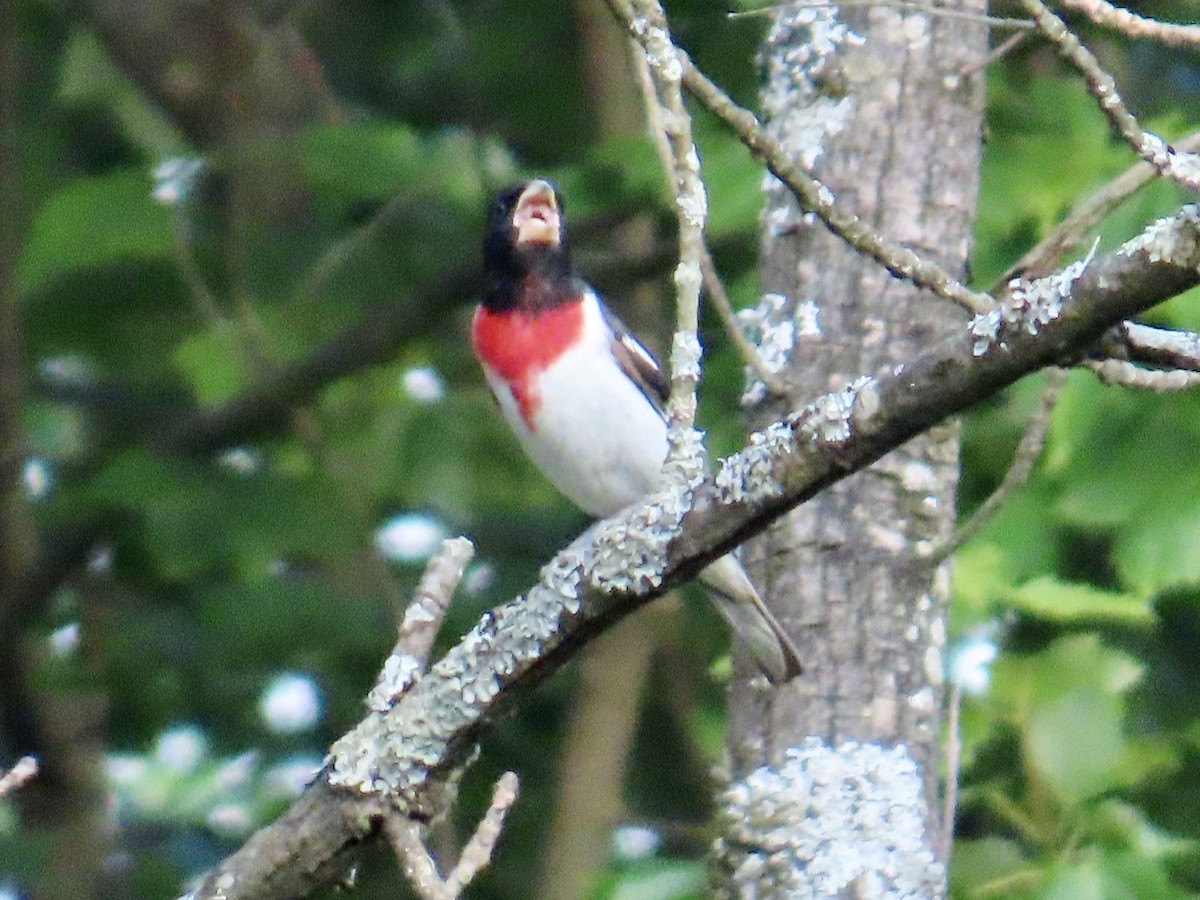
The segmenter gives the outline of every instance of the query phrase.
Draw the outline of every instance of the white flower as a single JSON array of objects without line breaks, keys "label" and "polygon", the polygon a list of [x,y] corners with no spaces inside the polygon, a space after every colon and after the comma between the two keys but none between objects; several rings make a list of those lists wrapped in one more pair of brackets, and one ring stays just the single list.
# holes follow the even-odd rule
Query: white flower
[{"label": "white flower", "polygon": [[443,382],[438,372],[433,367],[427,366],[409,368],[403,373],[402,380],[404,388],[411,398],[421,403],[429,404],[438,402],[443,398],[445,390]]},{"label": "white flower", "polygon": [[952,654],[950,670],[951,680],[967,694],[978,695],[986,692],[990,682],[990,664],[995,661],[998,651],[996,644],[989,638],[981,636],[974,636],[966,639],[956,647]]},{"label": "white flower", "polygon": [[378,549],[386,558],[394,562],[413,562],[425,560],[436,550],[446,535],[440,524],[430,516],[418,513],[408,513],[396,516],[388,520],[376,533],[375,542]]},{"label": "white flower", "polygon": [[186,773],[195,769],[207,753],[207,741],[200,729],[191,725],[176,727],[163,732],[159,736],[154,753],[156,761],[169,770],[179,773]]},{"label": "white flower", "polygon": [[175,157],[163,161],[154,168],[152,175],[155,183],[151,194],[157,202],[169,206],[176,206],[188,197],[194,188],[204,164],[203,158]]},{"label": "white flower", "polygon": [[319,721],[321,714],[321,699],[316,685],[310,677],[292,673],[286,673],[275,678],[263,693],[259,706],[261,716],[269,728],[276,733],[292,733],[309,730]]}]

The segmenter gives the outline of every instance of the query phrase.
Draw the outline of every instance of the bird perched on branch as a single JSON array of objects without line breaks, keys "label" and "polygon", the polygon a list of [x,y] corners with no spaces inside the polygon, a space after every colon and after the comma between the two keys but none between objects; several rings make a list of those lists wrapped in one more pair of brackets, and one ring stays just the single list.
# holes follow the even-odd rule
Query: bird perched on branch
[{"label": "bird perched on branch", "polygon": [[[667,450],[667,424],[664,411],[670,384],[655,359],[606,308],[594,290],[574,274],[563,218],[562,200],[553,183],[536,179],[501,192],[492,205],[483,248],[488,288],[473,320],[472,344],[503,414],[530,458],[557,488],[590,516],[609,517],[653,491],[660,483]],[[802,671],[798,653],[733,556],[727,554],[700,573],[720,612],[745,642],[759,667],[771,682],[784,682]]]}]

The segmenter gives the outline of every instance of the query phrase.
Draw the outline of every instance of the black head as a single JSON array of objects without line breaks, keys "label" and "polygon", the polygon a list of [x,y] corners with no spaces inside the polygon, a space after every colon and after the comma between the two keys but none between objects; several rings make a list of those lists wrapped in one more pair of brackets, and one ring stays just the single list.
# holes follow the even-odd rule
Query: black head
[{"label": "black head", "polygon": [[551,279],[571,278],[571,265],[561,195],[554,184],[546,180],[538,179],[513,186],[501,192],[491,204],[483,248],[484,264],[493,288],[498,280],[520,279],[531,274]]}]

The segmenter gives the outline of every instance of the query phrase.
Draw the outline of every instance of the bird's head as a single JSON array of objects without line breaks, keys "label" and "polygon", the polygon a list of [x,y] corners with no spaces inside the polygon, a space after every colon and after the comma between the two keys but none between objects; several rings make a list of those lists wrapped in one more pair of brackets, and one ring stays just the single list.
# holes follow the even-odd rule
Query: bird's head
[{"label": "bird's head", "polygon": [[529,273],[570,275],[569,252],[563,216],[562,198],[554,184],[548,180],[538,179],[513,186],[501,192],[492,203],[484,244],[484,267],[495,275],[521,275]]}]

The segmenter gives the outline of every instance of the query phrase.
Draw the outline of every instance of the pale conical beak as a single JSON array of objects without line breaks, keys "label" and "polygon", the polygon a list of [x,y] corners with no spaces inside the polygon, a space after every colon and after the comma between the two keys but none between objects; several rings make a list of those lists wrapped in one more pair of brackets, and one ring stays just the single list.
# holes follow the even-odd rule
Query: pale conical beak
[{"label": "pale conical beak", "polygon": [[528,185],[519,197],[512,219],[518,245],[529,244],[548,246],[558,246],[561,242],[561,219],[553,185],[543,180],[534,180]]}]

